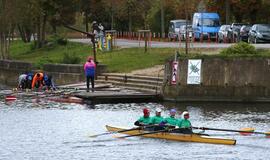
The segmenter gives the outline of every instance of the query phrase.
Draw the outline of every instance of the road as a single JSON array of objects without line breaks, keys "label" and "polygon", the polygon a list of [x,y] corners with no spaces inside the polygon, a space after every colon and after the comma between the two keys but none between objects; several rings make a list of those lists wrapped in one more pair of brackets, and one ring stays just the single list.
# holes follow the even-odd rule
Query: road
[{"label": "road", "polygon": [[[144,47],[144,41],[133,40],[121,39],[116,39],[116,45],[122,48],[142,47]],[[234,44],[222,43],[217,43],[213,42],[211,43],[207,42],[203,43],[195,42],[197,43],[191,43],[190,46],[192,48],[217,48],[215,49],[222,48],[226,48]],[[156,48],[183,48],[185,47],[185,43],[184,42],[178,43],[180,42],[162,42],[152,41],[150,44],[151,47]],[[270,44],[251,44],[253,45],[258,49],[270,49]],[[69,40],[75,42],[88,43],[88,44],[90,43],[90,39],[71,39]]]}]

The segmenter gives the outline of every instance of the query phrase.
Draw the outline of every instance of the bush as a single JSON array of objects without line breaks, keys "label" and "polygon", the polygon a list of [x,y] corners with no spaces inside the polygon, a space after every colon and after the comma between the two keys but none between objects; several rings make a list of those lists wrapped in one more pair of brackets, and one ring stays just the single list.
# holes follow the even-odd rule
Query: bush
[{"label": "bush", "polygon": [[81,60],[81,58],[74,53],[70,54],[71,53],[64,53],[64,56],[62,60],[62,63],[67,64],[79,64]]},{"label": "bush", "polygon": [[245,42],[241,42],[236,44],[228,48],[222,50],[221,53],[221,54],[226,55],[252,55],[257,54],[257,52],[254,46],[249,44]]},{"label": "bush", "polygon": [[52,35],[49,39],[49,41],[54,43],[55,44],[63,45],[67,45],[67,41],[68,42],[66,38],[64,36],[56,34],[57,35]]}]

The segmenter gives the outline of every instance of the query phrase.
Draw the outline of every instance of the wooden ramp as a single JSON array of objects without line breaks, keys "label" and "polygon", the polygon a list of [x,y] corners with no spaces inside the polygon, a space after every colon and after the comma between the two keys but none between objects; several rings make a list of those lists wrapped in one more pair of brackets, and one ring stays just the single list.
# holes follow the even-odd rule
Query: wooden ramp
[{"label": "wooden ramp", "polygon": [[135,103],[154,102],[158,102],[160,99],[159,95],[155,94],[142,93],[136,92],[107,92],[109,91],[104,92],[100,91],[101,92],[93,92],[89,91],[91,92],[84,92],[76,93],[75,96],[80,98],[84,99],[84,102],[88,104],[96,104],[115,103]]}]

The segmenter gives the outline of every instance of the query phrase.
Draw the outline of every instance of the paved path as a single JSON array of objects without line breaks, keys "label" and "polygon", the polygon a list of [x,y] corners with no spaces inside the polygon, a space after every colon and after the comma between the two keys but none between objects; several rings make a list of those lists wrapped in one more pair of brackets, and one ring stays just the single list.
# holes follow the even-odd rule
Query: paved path
[{"label": "paved path", "polygon": [[[116,45],[122,48],[143,47],[144,47],[144,41],[133,40],[121,39],[117,39],[116,41]],[[183,48],[185,47],[185,43],[183,41],[182,43],[176,42],[158,42],[152,41],[151,43],[151,47],[156,48],[179,48],[177,47]],[[223,43],[213,43],[215,42],[210,43],[204,42],[206,43],[196,43],[198,42],[190,44],[192,49],[193,48],[226,48],[232,45],[233,44]],[[253,44],[256,48],[263,49],[270,49],[270,44]],[[70,41],[77,42],[85,43],[89,44],[90,43],[90,39],[70,39]]]}]

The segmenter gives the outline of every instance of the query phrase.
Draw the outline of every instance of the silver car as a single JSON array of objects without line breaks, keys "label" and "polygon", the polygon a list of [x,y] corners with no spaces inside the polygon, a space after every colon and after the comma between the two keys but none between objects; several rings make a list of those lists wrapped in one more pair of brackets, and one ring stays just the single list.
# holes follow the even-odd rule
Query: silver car
[{"label": "silver car", "polygon": [[192,34],[193,36],[192,25],[186,25],[188,26],[184,25],[180,27],[180,31],[178,32],[180,32],[180,36],[181,40],[186,40],[186,36],[187,38],[186,33],[186,28],[187,26],[187,31],[189,39],[191,39],[193,37]]},{"label": "silver car", "polygon": [[228,32],[229,28],[230,30],[230,25],[222,25],[220,28],[220,29],[218,33],[218,41],[219,43],[224,42],[228,42],[228,36],[227,38]]},{"label": "silver car", "polygon": [[268,42],[270,42],[270,24],[254,24],[250,30],[249,33],[248,42],[251,43]]}]

